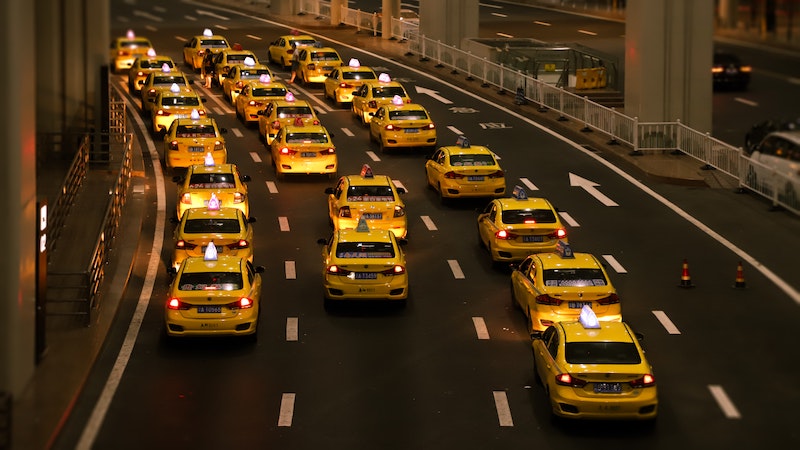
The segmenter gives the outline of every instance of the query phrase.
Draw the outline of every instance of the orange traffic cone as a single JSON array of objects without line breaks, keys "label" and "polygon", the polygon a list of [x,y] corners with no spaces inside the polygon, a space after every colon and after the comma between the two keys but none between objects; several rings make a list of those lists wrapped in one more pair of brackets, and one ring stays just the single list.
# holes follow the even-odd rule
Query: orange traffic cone
[{"label": "orange traffic cone", "polygon": [[685,288],[690,288],[694,286],[691,281],[688,268],[688,263],[686,259],[684,259],[682,269],[681,281],[679,286]]},{"label": "orange traffic cone", "polygon": [[736,274],[735,283],[734,287],[737,288],[745,288],[746,284],[743,273],[743,266],[741,261],[739,261],[738,264]]}]

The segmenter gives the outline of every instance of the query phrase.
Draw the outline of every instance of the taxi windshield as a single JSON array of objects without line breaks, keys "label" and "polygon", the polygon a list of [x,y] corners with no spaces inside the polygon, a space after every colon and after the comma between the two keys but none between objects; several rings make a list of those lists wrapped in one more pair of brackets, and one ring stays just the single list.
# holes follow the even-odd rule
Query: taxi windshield
[{"label": "taxi windshield", "polygon": [[284,97],[286,94],[286,89],[277,87],[271,88],[254,88],[252,91],[252,95],[256,97],[269,97],[267,96]]},{"label": "taxi windshield", "polygon": [[184,233],[196,234],[209,233],[216,233],[237,234],[241,231],[239,219],[206,218],[202,219],[191,219],[186,221],[183,230]]},{"label": "taxi windshield", "polygon": [[196,189],[202,188],[209,189],[230,189],[235,188],[235,184],[234,175],[231,173],[201,173],[197,174],[192,174],[189,181],[189,188]]},{"label": "taxi windshield", "polygon": [[389,120],[423,120],[428,118],[426,112],[422,110],[397,110],[393,111],[389,111]]},{"label": "taxi windshield", "polygon": [[389,202],[394,201],[394,195],[390,186],[349,186],[347,193],[347,201],[352,202]]},{"label": "taxi windshield", "polygon": [[287,134],[286,138],[286,142],[291,143],[327,143],[328,141],[326,134],[322,133],[308,132],[293,132]]},{"label": "taxi windshield", "polygon": [[266,69],[257,69],[253,70],[240,70],[240,79],[260,79],[261,75],[269,75],[269,71]]},{"label": "taxi windshield", "polygon": [[178,285],[180,291],[203,291],[214,290],[231,291],[243,289],[243,280],[241,272],[192,272],[190,273],[183,273],[180,278]]},{"label": "taxi windshield", "polygon": [[488,154],[462,154],[458,155],[450,155],[450,165],[455,166],[491,166],[496,164],[494,158]]},{"label": "taxi windshield", "polygon": [[161,106],[200,106],[200,99],[195,96],[177,96],[175,97],[162,97],[161,102]]},{"label": "taxi windshield", "polygon": [[565,345],[565,358],[568,363],[573,364],[641,364],[641,359],[640,354],[633,343],[625,342],[567,342]]},{"label": "taxi windshield", "polygon": [[399,86],[386,86],[382,87],[373,87],[372,91],[373,97],[384,98],[391,98],[397,95],[401,97],[405,97],[407,96],[403,88]]},{"label": "taxi windshield", "polygon": [[600,286],[606,286],[608,283],[602,271],[598,268],[577,268],[565,269],[548,269],[544,271],[543,280],[545,286],[564,287],[577,287]]},{"label": "taxi windshield", "polygon": [[310,107],[306,106],[286,106],[277,108],[277,118],[294,118],[299,117],[312,118],[312,111]]},{"label": "taxi windshield", "polygon": [[316,52],[311,52],[310,57],[311,61],[337,61],[340,59],[337,53],[333,52],[324,52],[318,51]]},{"label": "taxi windshield", "polygon": [[220,39],[202,39],[200,42],[200,46],[206,48],[225,48],[229,47],[227,41]]},{"label": "taxi windshield", "polygon": [[339,242],[336,247],[336,256],[339,258],[394,258],[395,255],[394,248],[390,242]]},{"label": "taxi windshield", "polygon": [[368,71],[353,71],[349,72],[344,70],[342,73],[342,78],[348,80],[359,80],[376,79],[376,75],[372,72]]},{"label": "taxi windshield", "polygon": [[181,138],[214,138],[216,135],[214,127],[210,125],[201,125],[178,125],[176,131],[176,137]]},{"label": "taxi windshield", "polygon": [[504,210],[502,213],[502,222],[506,224],[542,223],[556,223],[556,217],[552,210],[548,209],[525,209],[523,210]]}]

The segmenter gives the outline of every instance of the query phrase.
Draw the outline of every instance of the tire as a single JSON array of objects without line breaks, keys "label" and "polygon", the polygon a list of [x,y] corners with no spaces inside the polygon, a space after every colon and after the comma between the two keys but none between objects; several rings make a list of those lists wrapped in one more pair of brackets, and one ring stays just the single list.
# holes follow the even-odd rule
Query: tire
[{"label": "tire", "polygon": [[511,303],[513,308],[521,311],[522,309],[516,297],[513,285],[513,281],[510,284],[510,295]]}]

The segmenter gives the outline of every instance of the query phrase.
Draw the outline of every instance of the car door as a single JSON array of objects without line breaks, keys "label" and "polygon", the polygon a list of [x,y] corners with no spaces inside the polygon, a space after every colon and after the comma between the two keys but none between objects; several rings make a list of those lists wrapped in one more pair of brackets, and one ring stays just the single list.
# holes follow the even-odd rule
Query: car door
[{"label": "car door", "polygon": [[494,235],[497,230],[496,221],[498,210],[497,204],[493,201],[487,205],[479,216],[478,223],[478,227],[479,237],[482,243],[488,247]]},{"label": "car door", "polygon": [[556,363],[560,344],[560,337],[555,326],[551,326],[544,331],[541,339],[536,340],[537,342],[535,353],[536,363],[536,370],[540,378],[544,384],[548,384],[552,380],[554,380],[559,371],[559,369]]},{"label": "car door", "polygon": [[530,306],[530,297],[532,278],[530,271],[533,264],[533,257],[529,256],[520,263],[512,272],[511,282],[514,298],[518,305],[525,313],[528,317]]},{"label": "car door", "polygon": [[335,69],[330,73],[329,73],[324,82],[324,86],[325,96],[331,98],[335,100],[336,90],[339,83],[339,69]]},{"label": "car door", "polygon": [[444,164],[446,161],[446,152],[442,149],[438,149],[426,163],[426,174],[429,184],[438,190],[439,188],[439,181],[444,169]]},{"label": "car door", "polygon": [[329,194],[328,199],[328,203],[329,215],[331,223],[335,225],[336,217],[338,216],[341,198],[344,196],[347,190],[346,182],[345,178],[341,178],[334,189],[333,193]]},{"label": "car door", "polygon": [[354,92],[352,106],[353,112],[357,117],[363,114],[365,99],[366,95],[369,90],[368,84],[363,84],[365,85],[360,86],[358,90]]},{"label": "car door", "polygon": [[369,123],[370,131],[371,136],[379,140],[381,139],[381,128],[385,126],[386,119],[388,115],[386,109],[381,106],[374,114],[372,119]]}]

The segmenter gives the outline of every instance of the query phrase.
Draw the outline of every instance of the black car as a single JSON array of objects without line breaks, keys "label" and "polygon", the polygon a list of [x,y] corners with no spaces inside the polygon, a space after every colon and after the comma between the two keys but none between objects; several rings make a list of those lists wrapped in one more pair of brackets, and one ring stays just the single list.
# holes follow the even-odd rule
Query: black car
[{"label": "black car", "polygon": [[730,53],[720,51],[716,51],[713,56],[713,64],[712,68],[713,86],[714,90],[745,90],[750,81],[751,66],[742,64],[738,56]]}]

